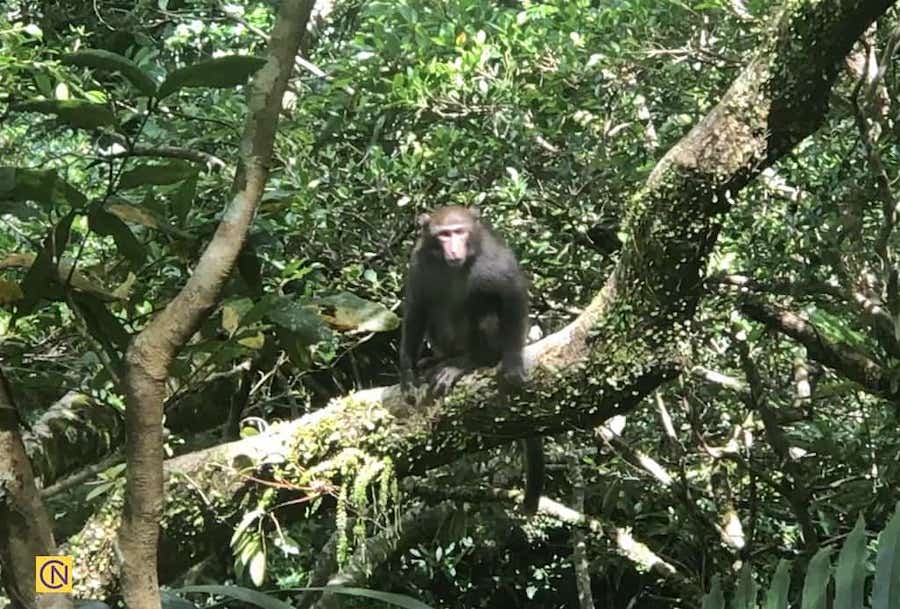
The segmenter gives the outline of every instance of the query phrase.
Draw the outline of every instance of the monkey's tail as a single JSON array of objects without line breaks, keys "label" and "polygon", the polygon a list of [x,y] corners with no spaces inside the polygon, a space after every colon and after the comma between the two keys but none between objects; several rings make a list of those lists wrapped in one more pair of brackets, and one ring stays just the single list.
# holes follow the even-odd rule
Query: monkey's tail
[{"label": "monkey's tail", "polygon": [[537,510],[540,497],[543,492],[545,473],[545,465],[543,447],[543,438],[539,436],[526,438],[522,440],[525,469],[525,493],[523,503],[523,510],[527,516],[533,515]]}]

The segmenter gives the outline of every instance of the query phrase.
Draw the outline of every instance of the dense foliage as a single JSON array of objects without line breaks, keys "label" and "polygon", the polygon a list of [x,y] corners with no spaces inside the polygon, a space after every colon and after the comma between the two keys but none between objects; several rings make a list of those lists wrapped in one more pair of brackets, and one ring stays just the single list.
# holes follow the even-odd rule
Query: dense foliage
[{"label": "dense foliage", "polygon": [[[533,339],[564,327],[602,286],[616,260],[627,203],[665,152],[711,109],[751,56],[773,8],[765,1],[403,1],[339,2],[319,17],[285,101],[270,180],[247,245],[218,308],[175,362],[166,406],[167,448],[174,455],[211,443],[220,426],[250,432],[319,408],[335,396],[396,381],[397,324],[404,269],[420,212],[441,204],[477,205],[517,252],[531,280]],[[875,531],[884,528],[895,507],[900,445],[895,430],[900,307],[894,245],[898,74],[894,71],[895,15],[888,15],[848,59],[826,126],[740,194],[723,227],[685,355],[685,373],[629,416],[597,430],[575,430],[549,441],[549,496],[566,503],[581,495],[585,513],[603,525],[606,535],[587,533],[587,565],[598,606],[689,607],[715,573],[732,582],[736,566],[748,562],[769,578],[783,557],[805,565],[819,548],[847,534],[861,514]],[[97,434],[42,445],[45,486],[116,449],[122,432],[107,416],[121,413],[123,356],[130,337],[183,286],[228,201],[246,104],[244,83],[255,70],[274,16],[269,2],[224,4],[187,0],[83,3],[10,1],[0,14],[0,359],[28,424],[36,424],[71,390],[88,394],[97,414],[78,412],[79,425],[95,425]],[[571,526],[548,514],[525,524],[509,507],[484,493],[412,547],[377,567],[373,587],[408,593],[436,607],[577,607]],[[219,580],[288,588],[303,585],[334,528],[353,528],[314,502],[304,511],[276,510],[242,546]],[[476,480],[504,488],[518,485],[517,452],[505,448],[469,456],[398,490],[407,509],[455,497],[449,489]],[[105,471],[102,485],[64,489],[49,500],[63,536],[75,531],[122,472]],[[628,532],[678,571],[678,578],[660,578],[621,544]],[[769,305],[809,321],[816,344],[787,332]],[[340,542],[356,546],[396,514],[382,512]]]}]

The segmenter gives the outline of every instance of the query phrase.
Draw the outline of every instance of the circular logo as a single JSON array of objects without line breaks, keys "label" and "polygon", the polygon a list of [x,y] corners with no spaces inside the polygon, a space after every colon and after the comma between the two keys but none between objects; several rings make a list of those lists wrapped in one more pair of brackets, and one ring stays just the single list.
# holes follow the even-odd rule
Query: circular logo
[{"label": "circular logo", "polygon": [[38,577],[42,585],[49,589],[59,589],[68,585],[69,577],[68,565],[64,561],[56,559],[52,559],[45,562],[40,568],[38,573]]}]

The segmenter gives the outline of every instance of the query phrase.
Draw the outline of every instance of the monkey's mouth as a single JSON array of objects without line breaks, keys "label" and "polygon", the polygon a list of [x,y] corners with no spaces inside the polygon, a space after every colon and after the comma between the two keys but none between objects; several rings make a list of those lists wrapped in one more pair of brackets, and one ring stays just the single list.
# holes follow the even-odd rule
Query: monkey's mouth
[{"label": "monkey's mouth", "polygon": [[454,268],[459,268],[463,266],[466,260],[465,258],[459,258],[457,259],[450,259],[446,261],[448,266]]}]

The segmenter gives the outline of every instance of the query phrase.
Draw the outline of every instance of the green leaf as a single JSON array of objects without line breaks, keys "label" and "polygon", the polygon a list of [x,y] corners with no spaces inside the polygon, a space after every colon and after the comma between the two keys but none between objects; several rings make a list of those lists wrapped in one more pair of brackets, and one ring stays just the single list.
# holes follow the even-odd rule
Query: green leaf
[{"label": "green leaf", "polygon": [[262,549],[263,545],[261,534],[257,531],[252,531],[242,537],[235,549],[238,550],[237,561],[242,565],[242,569],[245,569],[255,555]]},{"label": "green leaf", "polygon": [[[53,285],[47,286],[43,294],[52,298],[62,298],[63,294],[59,288],[62,285],[67,284],[76,290],[91,294],[103,301],[109,301],[124,300],[128,295],[119,295],[108,290],[97,281],[82,272],[77,268],[73,271],[73,265],[71,261],[64,260],[58,263],[57,269],[53,269],[50,275]],[[30,253],[18,253],[10,254],[0,260],[0,269],[12,268],[32,269],[35,264],[41,265],[39,259],[41,252],[37,255]],[[49,239],[45,243],[45,248],[51,261],[53,257],[50,253],[50,243]]]},{"label": "green leaf", "polygon": [[332,334],[330,330],[319,315],[317,307],[291,300],[286,297],[281,297],[273,302],[271,307],[266,313],[266,318],[272,323],[292,333],[296,339],[308,346],[331,338]]},{"label": "green leaf", "polygon": [[106,482],[94,486],[85,496],[86,501],[90,502],[107,493],[115,489],[118,484],[115,482]]},{"label": "green leaf", "polygon": [[86,293],[77,292],[72,294],[72,301],[79,308],[88,330],[91,335],[102,347],[113,362],[119,363],[130,341],[130,335],[116,316],[112,314],[100,300]]},{"label": "green leaf", "polygon": [[248,572],[251,580],[255,586],[262,586],[265,581],[266,567],[266,553],[264,548],[260,547],[257,552],[254,553],[249,562]]},{"label": "green leaf", "polygon": [[241,326],[240,320],[254,307],[253,301],[249,298],[235,298],[222,304],[222,328],[232,336]]},{"label": "green leaf", "polygon": [[808,316],[811,323],[816,326],[817,332],[821,333],[825,338],[833,342],[843,342],[855,348],[864,349],[867,347],[868,343],[866,336],[858,331],[850,327],[844,319],[825,310],[817,308],[811,308],[808,312]]},{"label": "green leaf", "polygon": [[278,294],[269,293],[258,299],[251,310],[242,316],[241,322],[244,327],[249,326],[259,321],[267,320],[268,312],[283,305],[282,302],[286,297]]},{"label": "green leaf", "polygon": [[142,93],[148,96],[153,96],[157,88],[154,79],[143,71],[139,66],[129,59],[119,54],[104,50],[96,49],[89,49],[73,53],[62,55],[61,62],[65,65],[85,67],[104,71],[121,73],[124,77]]},{"label": "green leaf", "polygon": [[184,162],[173,162],[165,164],[141,164],[123,174],[120,181],[120,187],[124,189],[148,184],[161,185],[172,184],[196,176],[197,170],[189,164]]},{"label": "green leaf", "polygon": [[872,593],[872,609],[900,609],[900,553],[898,549],[900,545],[900,503],[898,503],[893,516],[879,537],[878,551],[876,561],[876,567]]},{"label": "green leaf", "polygon": [[47,210],[52,209],[62,203],[68,203],[72,209],[80,209],[86,205],[87,201],[85,196],[51,170],[39,170],[6,166],[0,166],[0,212],[7,212],[11,210],[3,202],[10,201],[22,202],[31,201],[39,203]]},{"label": "green leaf", "polygon": [[16,103],[14,109],[18,111],[33,112],[57,116],[59,120],[74,128],[89,129],[116,124],[115,116],[111,110],[104,105],[80,100],[35,100]]},{"label": "green leaf", "polygon": [[821,548],[813,557],[808,566],[804,582],[801,609],[827,609],[827,594],[828,584],[831,577],[830,548]]},{"label": "green leaf", "polygon": [[791,562],[782,558],[779,562],[769,588],[766,598],[765,609],[788,609],[788,596],[790,584],[790,574]]},{"label": "green leaf", "polygon": [[39,72],[34,74],[35,83],[40,94],[48,98],[53,96],[53,86],[46,74]]},{"label": "green leaf", "polygon": [[332,326],[341,331],[360,332],[380,332],[391,331],[399,326],[399,318],[382,304],[366,300],[348,292],[343,292],[336,295],[319,299],[314,302],[322,308],[322,317]]},{"label": "green leaf", "polygon": [[115,203],[110,203],[107,207],[108,212],[114,215],[124,222],[138,225],[153,229],[161,229],[161,220],[149,209],[152,209],[152,197],[146,197],[142,203],[143,207],[130,203],[122,202],[122,200],[117,198]]},{"label": "green leaf", "polygon": [[247,79],[265,64],[265,58],[243,55],[231,55],[201,62],[176,70],[169,74],[159,89],[159,97],[163,98],[180,89],[190,87],[230,88],[245,83]]},{"label": "green leaf", "polygon": [[71,226],[75,216],[75,212],[71,211],[58,222],[49,232],[43,243],[43,247],[31,264],[20,286],[24,297],[19,301],[16,311],[16,317],[27,315],[33,312],[42,298],[49,297],[53,292],[58,290],[60,283],[53,280],[57,278],[56,262],[64,251],[67,243]]},{"label": "green leaf", "polygon": [[[264,593],[236,586],[200,585],[198,586],[187,586],[174,591],[181,593],[204,593],[225,596],[266,609],[293,609],[292,605]],[[336,594],[374,599],[404,609],[434,609],[430,606],[406,595],[376,591],[362,588],[333,586],[323,587],[295,588],[296,591],[325,591]]]},{"label": "green leaf", "polygon": [[51,240],[45,243],[45,247],[49,248],[55,260],[59,260],[62,256],[68,243],[71,230],[71,226],[75,216],[75,211],[73,210],[65,215],[56,225],[51,235]]},{"label": "green leaf", "polygon": [[[349,587],[330,586],[317,589],[341,595],[368,598],[381,601],[388,604],[406,609],[433,609],[432,607],[422,602],[405,595],[383,592],[361,588]],[[316,590],[316,588],[310,588],[310,590]]]},{"label": "green leaf", "polygon": [[758,586],[754,581],[752,575],[752,570],[749,562],[745,562],[739,572],[738,579],[731,605],[732,609],[756,609],[756,600],[758,592]]},{"label": "green leaf", "polygon": [[59,285],[52,281],[55,274],[52,254],[49,248],[44,247],[38,254],[25,276],[21,284],[23,296],[16,309],[16,317],[26,316],[33,312],[42,298]]},{"label": "green leaf", "polygon": [[301,370],[309,369],[312,364],[312,356],[308,347],[312,344],[307,339],[296,333],[279,326],[274,329],[278,340],[278,344],[285,352],[294,366]]},{"label": "green leaf", "polygon": [[721,588],[721,582],[719,576],[715,575],[712,579],[711,584],[710,591],[703,596],[701,608],[704,609],[723,609],[725,605],[724,593]]},{"label": "green leaf", "polygon": [[193,235],[173,226],[160,217],[154,209],[153,199],[149,191],[141,204],[136,205],[120,197],[110,197],[106,210],[127,224],[134,224],[161,231],[176,238],[187,240],[193,240]]},{"label": "green leaf", "polygon": [[299,556],[301,552],[301,544],[291,537],[280,531],[274,540],[274,544],[283,554],[288,555]]},{"label": "green leaf", "polygon": [[855,526],[846,539],[839,554],[835,576],[836,585],[834,609],[862,609],[864,600],[864,589],[866,574],[866,558],[867,554],[865,524],[862,514],[860,514]]},{"label": "green leaf", "polygon": [[229,597],[245,603],[251,604],[264,609],[294,609],[293,605],[266,594],[258,591],[236,586],[212,585],[199,585],[197,586],[187,586],[173,591],[184,594],[187,593],[199,593],[212,594]]},{"label": "green leaf", "polygon": [[89,215],[89,228],[98,234],[105,236],[111,236],[121,254],[134,264],[141,264],[146,258],[146,250],[143,245],[135,236],[127,224],[117,216],[99,208]]},{"label": "green leaf", "polygon": [[265,512],[261,509],[258,508],[244,513],[240,523],[235,528],[230,543],[233,546],[237,544],[242,537],[245,537],[245,532],[249,529],[250,525],[256,523],[261,517],[265,516]]}]

